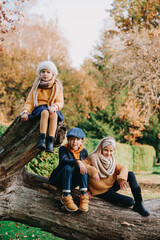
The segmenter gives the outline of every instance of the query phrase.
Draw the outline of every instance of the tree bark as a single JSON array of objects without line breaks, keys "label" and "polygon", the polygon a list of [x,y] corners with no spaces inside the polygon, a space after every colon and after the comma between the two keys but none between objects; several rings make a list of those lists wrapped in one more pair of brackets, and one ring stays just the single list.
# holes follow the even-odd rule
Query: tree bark
[{"label": "tree bark", "polygon": [[[14,121],[2,136],[1,135],[0,142],[0,177],[2,178],[6,176],[4,175],[10,176],[17,171],[21,169],[29,162],[40,153],[40,150],[36,147],[38,143],[39,135],[39,123],[40,125],[39,119],[32,119],[28,121],[24,122],[22,122],[20,117],[17,117]],[[66,128],[63,124],[62,122],[59,122],[57,127],[54,146],[56,147],[60,146],[63,141],[65,137]]]},{"label": "tree bark", "polygon": [[[61,192],[48,184],[48,179],[31,173],[27,172],[24,166],[34,157],[40,152],[36,148],[37,140],[39,129],[39,122],[35,121],[36,122],[22,124],[19,118],[17,118],[0,139],[1,152],[0,157],[0,167],[1,171],[0,180],[0,220],[6,219],[25,223],[32,226],[39,227],[43,230],[50,232],[57,236],[67,239],[107,239],[105,240],[124,239],[130,240],[137,239],[146,239],[151,240],[160,239],[160,199],[149,200],[144,202],[145,206],[152,214],[148,217],[143,217],[141,216],[130,208],[123,208],[117,207],[97,198],[91,198],[90,203],[89,212],[85,213],[78,211],[74,213],[67,212],[60,202]],[[78,206],[79,204],[79,191],[74,189],[73,196]],[[62,124],[57,131],[63,139],[65,132],[65,128]],[[58,139],[56,145],[61,144]]]}]

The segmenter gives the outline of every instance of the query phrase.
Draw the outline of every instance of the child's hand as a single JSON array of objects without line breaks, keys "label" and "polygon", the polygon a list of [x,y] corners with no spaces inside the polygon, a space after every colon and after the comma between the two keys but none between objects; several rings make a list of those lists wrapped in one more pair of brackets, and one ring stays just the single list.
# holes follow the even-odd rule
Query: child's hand
[{"label": "child's hand", "polygon": [[28,121],[28,113],[24,112],[21,116],[21,120],[24,121]]},{"label": "child's hand", "polygon": [[51,114],[57,111],[56,107],[55,106],[51,106],[49,109],[49,113]]},{"label": "child's hand", "polygon": [[87,170],[86,166],[82,163],[83,162],[79,160],[78,163],[78,165],[80,169],[80,172],[83,176],[86,172],[87,174]]},{"label": "child's hand", "polygon": [[97,172],[93,177],[96,182],[99,182],[100,180],[99,174]]},{"label": "child's hand", "polygon": [[127,189],[128,185],[127,181],[123,180],[119,180],[118,182],[120,186],[120,189],[124,191],[125,190]]}]

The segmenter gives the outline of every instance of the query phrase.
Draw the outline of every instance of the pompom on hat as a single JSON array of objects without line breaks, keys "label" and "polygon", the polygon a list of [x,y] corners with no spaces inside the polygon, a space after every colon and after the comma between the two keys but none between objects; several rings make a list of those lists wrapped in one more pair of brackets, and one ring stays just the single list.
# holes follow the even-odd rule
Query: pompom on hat
[{"label": "pompom on hat", "polygon": [[67,135],[67,137],[74,136],[78,138],[79,138],[83,139],[85,136],[85,134],[81,128],[71,128],[67,133],[66,137]]},{"label": "pompom on hat", "polygon": [[38,66],[37,71],[37,73],[40,77],[40,74],[41,70],[46,69],[50,70],[54,75],[55,78],[58,74],[58,71],[56,66],[55,65],[52,61],[45,61],[41,62]]}]

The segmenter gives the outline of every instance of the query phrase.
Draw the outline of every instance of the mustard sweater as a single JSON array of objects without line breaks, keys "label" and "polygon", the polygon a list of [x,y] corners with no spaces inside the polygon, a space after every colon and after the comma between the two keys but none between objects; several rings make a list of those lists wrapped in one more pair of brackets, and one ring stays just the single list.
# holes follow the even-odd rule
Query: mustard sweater
[{"label": "mustard sweater", "polygon": [[[53,104],[55,104],[58,108],[58,110],[61,110],[63,106],[64,102],[63,95],[63,91],[61,87],[57,81],[55,81],[52,88],[47,89],[43,89],[39,88],[37,89],[38,95],[37,99],[38,101],[38,106],[48,104],[46,105],[51,106]],[[33,89],[31,89],[27,98],[25,105],[23,109],[23,111],[28,111],[26,112],[31,113],[34,107]],[[50,99],[52,92],[53,90],[53,97],[54,98]]]},{"label": "mustard sweater", "polygon": [[92,195],[96,195],[104,193],[108,191],[113,185],[115,181],[123,180],[127,181],[128,175],[128,171],[126,167],[117,162],[116,161],[116,166],[115,171],[113,175],[108,177],[109,178],[101,178],[99,182],[96,182],[93,177],[94,177],[95,174],[99,172],[98,171],[94,166],[93,167],[91,161],[88,157],[87,159],[83,160],[83,162],[85,165],[87,169],[88,177],[88,187],[92,194]]}]

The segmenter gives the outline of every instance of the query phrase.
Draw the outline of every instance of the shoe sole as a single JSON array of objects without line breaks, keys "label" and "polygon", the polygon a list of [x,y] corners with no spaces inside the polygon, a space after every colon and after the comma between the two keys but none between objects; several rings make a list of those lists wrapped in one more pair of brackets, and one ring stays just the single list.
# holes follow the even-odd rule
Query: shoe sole
[{"label": "shoe sole", "polygon": [[46,149],[45,151],[49,153],[54,153],[54,151],[51,151]]},{"label": "shoe sole", "polygon": [[45,150],[47,148],[44,146],[37,146],[37,148],[41,150]]},{"label": "shoe sole", "polygon": [[79,209],[77,208],[76,210],[72,210],[68,209],[66,205],[63,203],[62,198],[61,200],[62,205],[63,204],[67,211],[71,212],[75,212]]},{"label": "shoe sole", "polygon": [[88,210],[84,210],[80,208],[79,209],[79,210],[84,212],[88,212]]},{"label": "shoe sole", "polygon": [[136,210],[132,209],[133,211],[138,213],[142,216],[145,217],[150,216],[150,213],[143,214]]}]

